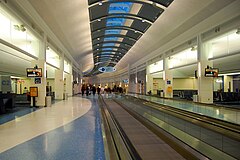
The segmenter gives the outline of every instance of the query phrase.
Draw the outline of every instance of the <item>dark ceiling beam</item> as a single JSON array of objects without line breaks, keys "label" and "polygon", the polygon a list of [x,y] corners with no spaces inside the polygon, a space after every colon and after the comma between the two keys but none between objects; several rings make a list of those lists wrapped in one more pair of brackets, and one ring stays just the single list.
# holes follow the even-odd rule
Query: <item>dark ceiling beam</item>
[{"label": "dark ceiling beam", "polygon": [[116,41],[104,41],[97,43],[93,44],[93,47],[97,47],[101,45],[103,45],[109,43],[121,44],[131,46],[132,48],[133,45],[128,43]]},{"label": "dark ceiling beam", "polygon": [[[146,18],[144,17],[140,17],[140,16],[128,13],[117,13],[119,14],[113,13],[115,14],[110,14],[105,16],[99,17],[95,19],[91,20],[90,24],[91,23],[97,23],[101,20],[107,19],[110,18],[119,18],[130,19],[135,20],[142,21],[142,23],[148,23],[152,25],[152,23],[155,21]],[[159,17],[154,18],[156,19]]]},{"label": "dark ceiling beam", "polygon": [[[93,52],[97,50],[98,51],[98,50],[101,50],[106,48],[122,49],[122,50],[125,50],[128,51],[131,48],[131,46],[129,47],[129,45],[124,45],[125,47],[118,47],[119,46],[111,45],[111,46],[97,46],[97,47],[93,47]],[[127,47],[125,48],[125,47]],[[104,50],[103,51],[104,51]],[[115,51],[116,51],[116,50]]]},{"label": "dark ceiling beam", "polygon": [[96,30],[93,30],[92,33],[98,32],[104,30],[112,30],[116,29],[123,30],[127,30],[130,31],[128,30],[135,32],[136,33],[143,34],[145,33],[141,31],[134,28],[133,28],[126,26],[105,26],[107,27],[100,28]]},{"label": "dark ceiling beam", "polygon": [[114,34],[110,34],[108,35],[104,35],[97,37],[93,39],[92,40],[92,41],[97,40],[103,39],[106,38],[110,38],[113,37],[111,38],[115,37],[120,38],[127,39],[135,41],[136,41],[138,40],[133,37],[127,36],[128,35]]},{"label": "dark ceiling beam", "polygon": [[129,51],[127,49],[118,47],[102,47],[105,48],[114,48],[119,50],[102,50],[100,47],[99,50],[95,49],[94,51],[93,49],[93,54],[95,54],[101,52],[119,52],[123,54],[127,53]]},{"label": "dark ceiling beam", "polygon": [[[110,52],[121,55],[125,55],[127,52],[115,51],[109,50],[107,51],[98,51],[93,53],[93,56],[97,56],[101,54],[105,54],[103,53],[108,54],[104,52]],[[119,54],[120,53],[122,54]]]},{"label": "dark ceiling beam", "polygon": [[114,3],[125,2],[137,3],[145,5],[152,5],[154,6],[162,9],[168,7],[169,5],[170,4],[166,5],[163,3],[161,3],[155,0],[128,0],[114,1],[104,0],[100,0],[98,1],[97,1],[93,3],[91,3],[89,4],[89,8],[93,7],[98,5],[101,6],[100,3],[103,5],[104,4]]}]

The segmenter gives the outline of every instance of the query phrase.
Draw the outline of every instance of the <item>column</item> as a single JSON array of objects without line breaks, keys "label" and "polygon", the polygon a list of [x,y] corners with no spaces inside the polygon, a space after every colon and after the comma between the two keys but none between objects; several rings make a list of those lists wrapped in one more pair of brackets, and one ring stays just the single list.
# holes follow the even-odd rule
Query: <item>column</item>
[{"label": "column", "polygon": [[224,75],[224,92],[233,92],[233,77],[231,76]]},{"label": "column", "polygon": [[[37,60],[33,60],[31,63],[31,65],[33,68],[37,66],[38,68],[42,68],[42,76],[43,77],[33,78],[32,77],[31,86],[36,87],[38,87],[38,97],[36,97],[36,106],[40,106],[41,107],[46,106],[45,102],[46,92],[46,49],[47,37],[44,33],[44,37],[43,39],[40,43],[39,55],[39,59]],[[33,104],[32,102],[31,104]]]},{"label": "column", "polygon": [[147,63],[146,70],[146,90],[147,94],[151,89],[151,93],[153,94],[153,76],[150,74],[149,69],[149,63]]},{"label": "column", "polygon": [[169,65],[169,58],[165,56],[164,55],[163,65],[164,69],[163,74],[164,85],[163,90],[165,99],[166,98],[173,98],[173,79],[172,70],[170,70]]},{"label": "column", "polygon": [[65,74],[65,88],[64,92],[68,94],[68,96],[72,96],[72,86],[73,78],[72,74]]},{"label": "column", "polygon": [[202,45],[201,36],[198,36],[197,38],[198,42],[197,46],[198,50],[197,49],[198,55],[198,71],[197,69],[198,75],[198,102],[205,103],[213,103],[213,78],[211,77],[205,77],[205,68],[207,68],[207,66],[212,67],[213,67],[213,65],[211,61],[208,61],[208,57],[211,53],[212,54],[211,44],[207,43],[203,44]]},{"label": "column", "polygon": [[140,88],[138,82],[138,68],[136,67],[135,80],[135,93],[140,93]]},{"label": "column", "polygon": [[55,99],[60,100],[64,99],[63,98],[64,90],[64,74],[63,76],[64,68],[64,56],[63,54],[60,58],[60,67],[59,69],[55,71]]}]

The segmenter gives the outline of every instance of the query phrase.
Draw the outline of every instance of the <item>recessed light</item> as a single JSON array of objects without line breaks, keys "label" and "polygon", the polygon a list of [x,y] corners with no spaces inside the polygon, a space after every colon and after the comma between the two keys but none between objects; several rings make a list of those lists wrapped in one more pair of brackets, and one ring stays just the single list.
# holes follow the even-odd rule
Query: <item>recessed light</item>
[{"label": "recessed light", "polygon": [[240,28],[238,28],[236,32],[236,34],[240,34]]}]

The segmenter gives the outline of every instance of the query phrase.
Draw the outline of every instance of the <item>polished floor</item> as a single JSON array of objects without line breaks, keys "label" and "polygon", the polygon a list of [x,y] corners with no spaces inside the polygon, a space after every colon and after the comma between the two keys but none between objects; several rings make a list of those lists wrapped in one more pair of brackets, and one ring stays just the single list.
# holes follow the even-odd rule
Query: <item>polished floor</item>
[{"label": "polished floor", "polygon": [[5,160],[74,160],[78,159],[87,160],[95,159],[104,160],[104,150],[101,129],[101,125],[98,105],[97,104],[97,98],[95,97],[84,98],[80,97],[72,97],[67,100],[61,101],[54,104],[50,107],[43,108],[25,115],[25,116],[14,118],[16,119],[0,125],[0,159]]}]

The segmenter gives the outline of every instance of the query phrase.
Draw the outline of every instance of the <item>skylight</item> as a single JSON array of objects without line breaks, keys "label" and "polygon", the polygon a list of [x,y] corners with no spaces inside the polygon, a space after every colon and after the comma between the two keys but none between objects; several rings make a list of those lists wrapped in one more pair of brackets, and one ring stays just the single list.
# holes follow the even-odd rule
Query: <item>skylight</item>
[{"label": "skylight", "polygon": [[128,2],[121,2],[117,3],[112,3],[109,7],[109,14],[116,13],[129,13],[131,9],[132,5],[132,3]]},{"label": "skylight", "polygon": [[[93,51],[95,56],[94,61],[96,65],[89,75],[94,75],[99,73],[98,69],[102,67],[114,67],[121,59],[132,47],[141,37],[163,12],[164,10],[161,6],[168,7],[173,0],[164,0],[154,1],[154,6],[153,4],[143,0],[139,1],[120,1],[112,0],[104,1],[88,0],[90,6],[89,10],[90,15],[93,44]],[[103,63],[97,63],[102,62],[104,57],[115,62],[115,64]],[[146,23],[141,23],[143,21]]]}]

